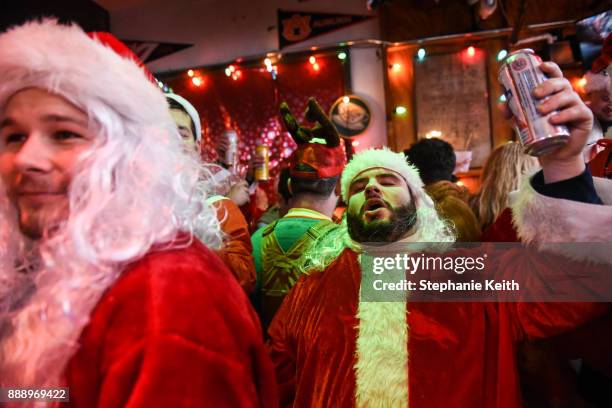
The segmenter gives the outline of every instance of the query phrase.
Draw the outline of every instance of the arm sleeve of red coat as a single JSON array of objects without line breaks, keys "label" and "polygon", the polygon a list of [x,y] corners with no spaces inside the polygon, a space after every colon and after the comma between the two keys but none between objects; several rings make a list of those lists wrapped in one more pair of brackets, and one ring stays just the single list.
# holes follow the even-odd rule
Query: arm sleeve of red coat
[{"label": "arm sleeve of red coat", "polygon": [[286,297],[274,318],[268,330],[269,338],[268,347],[270,356],[275,367],[280,397],[280,407],[291,407],[295,397],[296,377],[297,370],[296,365],[296,351],[293,333],[296,323],[295,321],[299,314],[295,308],[300,304],[296,300],[302,290],[303,281],[302,277],[292,289]]},{"label": "arm sleeve of red coat", "polygon": [[248,295],[253,291],[255,285],[256,277],[255,267],[252,255],[252,247],[248,224],[243,214],[233,201],[226,198],[222,198],[212,203],[216,209],[221,228],[225,235],[224,244],[222,248],[216,252],[236,278],[241,286]]},{"label": "arm sleeve of red coat", "polygon": [[249,407],[276,406],[276,394],[273,368],[267,356],[258,322],[247,299],[219,259],[209,252],[209,256],[195,267],[193,258],[152,259],[137,268],[109,294],[116,305],[111,315],[112,321],[105,330],[100,363],[102,373],[97,406],[101,408],[204,407]]},{"label": "arm sleeve of red coat", "polygon": [[[500,278],[515,279],[521,283],[521,293],[528,295],[530,301],[513,301],[501,303],[507,309],[515,325],[517,339],[550,337],[575,328],[599,316],[609,309],[608,303],[583,301],[591,296],[598,297],[598,292],[603,296],[607,296],[604,292],[610,290],[612,272],[609,265],[596,265],[586,260],[573,260],[568,257],[548,252],[524,249],[515,249],[500,257],[498,268],[502,271]],[[561,295],[567,296],[568,301],[552,301]]]}]

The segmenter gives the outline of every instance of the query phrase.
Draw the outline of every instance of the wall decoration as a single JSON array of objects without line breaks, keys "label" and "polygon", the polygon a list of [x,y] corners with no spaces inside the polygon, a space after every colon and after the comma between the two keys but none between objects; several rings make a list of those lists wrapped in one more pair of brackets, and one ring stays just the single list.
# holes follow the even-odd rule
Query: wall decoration
[{"label": "wall decoration", "polygon": [[425,138],[438,137],[450,143],[456,151],[472,151],[470,168],[482,167],[491,151],[492,144],[485,55],[483,50],[471,46],[462,51],[450,54],[431,55],[422,60],[415,60],[414,66],[415,78],[415,96],[417,131],[417,138]]},{"label": "wall decoration", "polygon": [[360,135],[366,131],[371,121],[371,111],[367,103],[360,97],[353,95],[347,95],[337,99],[332,106],[329,114],[331,119],[341,136],[347,138],[351,138]]}]

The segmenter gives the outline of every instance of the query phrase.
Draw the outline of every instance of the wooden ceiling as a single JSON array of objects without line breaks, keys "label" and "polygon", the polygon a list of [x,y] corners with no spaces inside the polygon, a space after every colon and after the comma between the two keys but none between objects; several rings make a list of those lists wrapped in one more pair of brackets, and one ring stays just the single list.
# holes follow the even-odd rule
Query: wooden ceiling
[{"label": "wooden ceiling", "polygon": [[404,41],[429,37],[503,28],[512,28],[518,25],[522,27],[535,24],[568,20],[577,20],[612,8],[612,0],[497,0],[498,5],[494,13],[485,20],[480,20],[476,6],[469,6],[466,0],[387,0],[381,5],[379,13],[382,39],[389,41]]}]

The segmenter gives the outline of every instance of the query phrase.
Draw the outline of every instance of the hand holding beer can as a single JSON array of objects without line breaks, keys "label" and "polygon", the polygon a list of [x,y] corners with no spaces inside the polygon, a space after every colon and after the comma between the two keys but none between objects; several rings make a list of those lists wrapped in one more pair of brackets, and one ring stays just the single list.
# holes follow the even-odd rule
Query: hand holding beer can
[{"label": "hand holding beer can", "polygon": [[539,68],[541,60],[531,49],[522,49],[510,53],[505,59],[500,69],[498,78],[505,90],[505,94],[508,105],[513,114],[513,121],[525,153],[535,156],[543,156],[556,150],[568,142],[570,134],[567,126],[553,125],[548,121],[553,112],[542,116],[537,109],[537,105],[541,101],[533,97],[533,90],[548,78]]}]

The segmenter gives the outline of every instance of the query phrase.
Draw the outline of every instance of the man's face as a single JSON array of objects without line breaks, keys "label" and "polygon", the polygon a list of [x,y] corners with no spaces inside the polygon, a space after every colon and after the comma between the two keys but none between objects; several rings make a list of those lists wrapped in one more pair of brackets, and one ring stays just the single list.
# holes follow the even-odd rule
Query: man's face
[{"label": "man's face", "polygon": [[170,113],[172,117],[178,128],[180,134],[184,141],[189,145],[195,148],[196,144],[194,135],[192,129],[192,121],[189,115],[182,111],[178,109],[170,109]]},{"label": "man's face", "polygon": [[361,242],[391,242],[396,241],[408,235],[412,230],[416,221],[416,207],[406,182],[398,173],[384,168],[374,168],[359,174],[351,183],[349,190],[349,199],[347,213],[347,221],[351,237],[355,240]]},{"label": "man's face", "polygon": [[609,92],[606,88],[605,90],[593,91],[588,95],[590,103],[590,107],[593,113],[598,120],[607,122],[612,120],[612,103]]},{"label": "man's face", "polygon": [[63,98],[39,89],[27,89],[14,94],[7,103],[5,112],[0,116],[0,175],[7,191],[9,199],[18,211],[20,229],[23,234],[33,239],[40,239],[45,230],[68,216],[68,191],[73,174],[80,156],[93,145],[94,137],[89,130],[87,115]]}]

